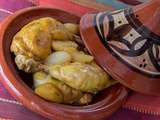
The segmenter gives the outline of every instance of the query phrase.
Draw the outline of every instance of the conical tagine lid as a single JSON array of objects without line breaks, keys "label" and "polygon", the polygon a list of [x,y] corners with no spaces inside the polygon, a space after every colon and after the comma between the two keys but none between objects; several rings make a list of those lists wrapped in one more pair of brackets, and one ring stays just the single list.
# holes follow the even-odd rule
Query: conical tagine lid
[{"label": "conical tagine lid", "polygon": [[136,91],[147,94],[153,95],[160,96],[160,0],[154,0],[147,3],[139,5],[135,7],[120,10],[111,12],[104,12],[96,14],[88,14],[82,17],[80,24],[80,29],[82,38],[85,44],[89,51],[95,58],[95,59],[100,65],[102,67],[115,79],[122,83],[124,85]]}]

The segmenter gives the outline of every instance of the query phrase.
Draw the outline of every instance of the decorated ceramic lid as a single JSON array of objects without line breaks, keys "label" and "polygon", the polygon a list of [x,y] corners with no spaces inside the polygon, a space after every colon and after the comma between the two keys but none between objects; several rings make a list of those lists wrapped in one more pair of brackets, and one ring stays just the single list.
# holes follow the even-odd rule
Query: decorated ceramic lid
[{"label": "decorated ceramic lid", "polygon": [[160,0],[154,0],[153,1],[131,8],[124,9],[111,12],[104,12],[96,14],[88,14],[82,17],[80,24],[81,34],[83,40],[90,53],[95,57],[95,59],[100,65],[102,67],[115,79],[124,85],[134,90],[142,93],[160,96]]}]

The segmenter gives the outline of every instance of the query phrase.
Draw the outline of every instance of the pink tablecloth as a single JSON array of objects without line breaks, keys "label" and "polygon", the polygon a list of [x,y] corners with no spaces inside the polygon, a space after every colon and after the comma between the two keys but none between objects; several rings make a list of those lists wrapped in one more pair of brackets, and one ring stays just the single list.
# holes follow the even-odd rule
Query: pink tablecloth
[{"label": "pink tablecloth", "polygon": [[[133,92],[128,99],[126,104],[119,110],[115,113],[109,118],[106,118],[106,120],[160,120],[160,116],[156,115],[153,115],[153,111],[156,113],[154,114],[160,114],[160,98],[151,96],[147,96],[139,94],[140,93]],[[27,109],[20,103],[13,98],[7,91],[1,83],[0,84],[0,120],[6,118],[4,119],[24,120],[47,120],[47,119],[41,116],[34,113]],[[36,5],[32,3],[38,3],[38,0],[34,0],[34,2],[30,0],[0,0],[0,21],[6,16],[19,9],[34,5]],[[127,6],[123,3],[117,2],[118,3],[115,2],[116,0],[96,0],[101,2],[101,5],[104,7],[102,4],[105,1],[105,2],[108,1],[108,4],[113,5],[112,7]],[[94,5],[93,3],[91,7],[84,8],[86,9],[80,10],[80,8],[83,6],[78,7],[80,11],[81,13],[78,14],[83,14],[83,13],[91,10]],[[56,1],[57,0],[39,0],[41,1],[40,3],[45,5],[50,4],[45,1],[51,1],[51,3],[52,3]],[[55,7],[61,7],[60,5],[64,5],[60,2],[65,1],[69,1],[67,0],[58,0],[59,4]],[[144,112],[142,113],[138,112],[127,109],[125,107],[134,109],[138,109],[138,111]],[[77,2],[74,2],[74,4],[69,4],[67,5],[72,6]],[[146,112],[152,113],[152,114],[143,114]],[[141,110],[141,108],[145,108],[146,111]],[[136,2],[135,2],[136,4],[138,3]],[[2,79],[1,76],[0,79]],[[135,0],[130,0],[133,1]],[[79,4],[82,5],[84,4]],[[74,9],[76,8],[75,6]]]}]

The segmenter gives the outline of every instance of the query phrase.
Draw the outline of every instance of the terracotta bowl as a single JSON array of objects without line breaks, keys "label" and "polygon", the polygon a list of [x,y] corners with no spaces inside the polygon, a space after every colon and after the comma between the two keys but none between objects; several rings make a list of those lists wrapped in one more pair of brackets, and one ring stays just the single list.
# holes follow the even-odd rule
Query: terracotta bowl
[{"label": "terracotta bowl", "polygon": [[85,106],[73,106],[54,103],[48,102],[36,95],[34,93],[32,89],[32,77],[28,74],[22,72],[18,70],[14,62],[14,55],[11,54],[10,49],[11,42],[13,37],[24,25],[33,20],[41,17],[45,17],[48,16],[53,17],[60,21],[65,22],[79,23],[80,19],[81,18],[77,16],[67,12],[56,9],[51,8],[39,7],[34,7],[32,8],[28,8],[17,12],[11,16],[8,17],[2,24],[0,35],[0,53],[1,57],[0,61],[1,67],[0,71],[2,76],[3,77],[2,82],[4,85],[8,90],[16,99],[24,104],[27,108],[44,116],[45,117],[56,120],[97,120],[108,117],[110,115],[118,109],[123,103],[124,102],[127,95],[127,91],[124,87],[119,84],[113,86],[101,92],[95,97],[93,102],[89,105]]}]

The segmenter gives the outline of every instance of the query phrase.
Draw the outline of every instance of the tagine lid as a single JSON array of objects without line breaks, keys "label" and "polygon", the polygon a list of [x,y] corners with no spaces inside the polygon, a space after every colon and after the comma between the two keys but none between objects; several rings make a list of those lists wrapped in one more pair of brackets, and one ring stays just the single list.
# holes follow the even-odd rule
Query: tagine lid
[{"label": "tagine lid", "polygon": [[160,17],[160,0],[154,0],[152,1],[132,8],[128,8],[111,12],[104,12],[96,14],[87,14],[82,17],[80,23],[80,32],[84,43],[88,50],[94,57],[97,63],[107,72],[115,79],[119,81],[120,83],[133,90],[150,95],[160,96],[160,23],[159,25]]}]

